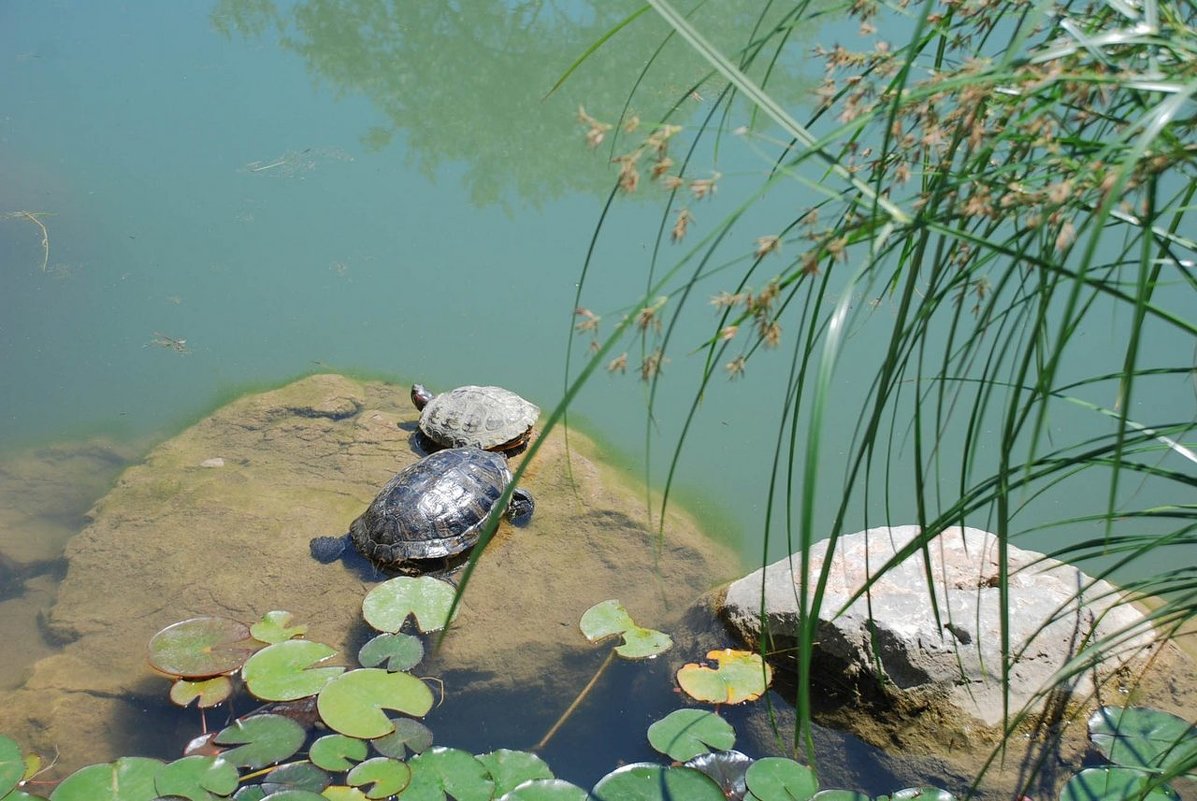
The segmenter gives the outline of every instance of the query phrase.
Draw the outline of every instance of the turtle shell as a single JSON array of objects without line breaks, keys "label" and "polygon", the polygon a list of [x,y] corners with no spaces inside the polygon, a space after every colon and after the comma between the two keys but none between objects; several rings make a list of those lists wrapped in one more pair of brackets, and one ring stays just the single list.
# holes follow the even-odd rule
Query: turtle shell
[{"label": "turtle shell", "polygon": [[439,451],[402,470],[389,481],[365,511],[350,526],[350,539],[363,555],[379,564],[396,564],[407,561],[450,557],[464,552],[477,542],[482,526],[512,477],[504,456],[474,448],[456,448]]},{"label": "turtle shell", "polygon": [[500,387],[468,385],[434,396],[423,408],[419,423],[421,431],[429,438],[446,447],[474,447],[488,450],[513,448],[526,441],[540,413],[540,408],[515,393]]}]

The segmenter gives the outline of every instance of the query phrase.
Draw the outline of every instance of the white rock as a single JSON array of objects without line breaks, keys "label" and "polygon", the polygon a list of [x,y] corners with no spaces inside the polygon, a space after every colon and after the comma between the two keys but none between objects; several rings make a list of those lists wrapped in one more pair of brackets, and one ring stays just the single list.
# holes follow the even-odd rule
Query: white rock
[{"label": "white rock", "polygon": [[[874,584],[870,592],[843,608],[851,596],[891,557],[919,533],[917,525],[875,528],[838,539],[822,604],[816,656],[820,664],[838,671],[833,686],[847,677],[887,687],[886,692],[919,692],[931,697],[946,697],[963,714],[991,727],[1001,723],[1003,715],[997,541],[995,535],[973,528],[951,528],[929,544],[930,569],[939,615],[937,623],[927,580],[927,566],[919,553],[888,572]],[[1078,569],[1040,554],[1009,546],[1009,651],[1015,656],[1010,671],[1010,712],[1043,707],[1036,694],[1053,687],[1055,674],[1089,641],[1118,636],[1120,658],[1102,662],[1101,671],[1116,669],[1123,660],[1144,654],[1155,638],[1143,615],[1104,581],[1094,581]],[[774,652],[787,647],[797,626],[801,579],[798,553],[738,580],[729,587],[722,612],[729,625],[751,645],[760,641],[761,592]],[[812,547],[809,572],[815,578],[825,562],[827,541]],[[1072,691],[1080,696],[1092,690],[1091,670],[1071,682]]]},{"label": "white rock", "polygon": [[225,465],[224,459],[220,457],[216,457],[207,459],[200,463],[200,466],[206,468],[219,468]]}]

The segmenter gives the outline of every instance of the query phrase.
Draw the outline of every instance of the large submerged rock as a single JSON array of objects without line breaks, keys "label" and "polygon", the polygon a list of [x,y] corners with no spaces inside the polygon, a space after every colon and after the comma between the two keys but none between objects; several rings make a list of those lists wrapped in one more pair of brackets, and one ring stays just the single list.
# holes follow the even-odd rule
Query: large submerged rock
[{"label": "large submerged rock", "polygon": [[[992,743],[1003,721],[1001,610],[996,537],[981,530],[955,527],[930,542],[928,563],[917,555],[877,578],[867,594],[847,603],[877,570],[920,533],[917,526],[875,528],[838,539],[832,557],[815,646],[813,679],[847,716],[839,719],[873,742],[906,745],[917,740],[938,748]],[[1068,700],[1090,700],[1095,687],[1131,665],[1139,665],[1159,647],[1145,617],[1105,581],[1094,581],[1078,569],[1037,553],[1009,546],[1008,631],[1012,662],[1009,668],[1009,712],[1062,712]],[[755,572],[729,585],[720,613],[737,635],[755,647],[767,636],[771,653],[792,654],[803,586],[797,554]],[[1089,643],[1117,641],[1116,654],[1060,685],[1055,675]],[[827,541],[813,547],[808,570],[817,577],[827,558]],[[778,660],[792,671],[793,661]]]},{"label": "large submerged rock", "polygon": [[[162,753],[164,736],[183,742],[198,728],[193,716],[185,733],[161,731],[162,721],[187,715],[144,715],[145,708],[164,705],[168,683],[146,667],[145,650],[149,637],[166,625],[194,615],[226,615],[252,623],[269,610],[288,610],[309,627],[308,637],[339,648],[347,665],[368,634],[361,620],[361,600],[373,584],[388,577],[343,564],[321,565],[308,556],[308,542],[313,536],[342,533],[392,475],[420,457],[411,441],[418,415],[401,387],[322,375],[235,401],[152,451],[141,464],[129,468],[90,513],[91,523],[65,548],[69,568],[43,627],[62,649],[36,662],[23,688],[0,694],[0,730],[42,753],[60,753],[59,769],[130,754]],[[594,447],[583,436],[556,431],[521,480],[537,497],[537,512],[527,528],[501,527],[471,580],[459,617],[439,652],[420,671],[443,678],[447,695],[515,687],[546,697],[569,698],[585,682],[571,666],[595,651],[576,629],[581,613],[598,601],[618,596],[636,619],[662,629],[680,617],[695,596],[736,573],[736,557],[701,534],[693,521],[677,510],[666,517],[664,541],[646,521],[644,493],[596,458]]]}]

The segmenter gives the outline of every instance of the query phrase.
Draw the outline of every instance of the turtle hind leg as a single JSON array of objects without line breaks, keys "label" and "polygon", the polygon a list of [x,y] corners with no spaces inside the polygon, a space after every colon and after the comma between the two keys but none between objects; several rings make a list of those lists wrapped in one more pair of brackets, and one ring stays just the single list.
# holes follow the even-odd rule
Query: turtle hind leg
[{"label": "turtle hind leg", "polygon": [[341,557],[349,543],[349,535],[334,536],[322,536],[313,538],[309,543],[309,547],[312,557],[322,563],[328,564]]}]

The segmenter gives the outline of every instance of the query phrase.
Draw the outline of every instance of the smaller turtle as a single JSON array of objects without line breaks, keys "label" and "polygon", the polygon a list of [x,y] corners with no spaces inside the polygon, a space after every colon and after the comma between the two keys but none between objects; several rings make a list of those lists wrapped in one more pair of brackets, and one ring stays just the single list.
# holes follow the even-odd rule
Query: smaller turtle
[{"label": "smaller turtle", "polygon": [[421,384],[414,384],[411,391],[412,402],[421,412],[419,428],[426,437],[444,447],[474,447],[486,450],[508,452],[519,448],[526,443],[540,412],[540,408],[511,391],[495,386],[463,386],[435,396]]},{"label": "smaller turtle", "polygon": [[[362,514],[351,523],[348,535],[315,537],[310,543],[311,555],[321,562],[330,562],[339,557],[350,542],[366,557],[380,566],[411,574],[420,573],[436,559],[438,567],[463,554],[475,545],[488,518],[512,478],[504,456],[470,447],[438,451],[405,468],[390,480]],[[513,522],[522,523],[533,513],[534,502],[530,493],[517,487],[505,512]]]}]

